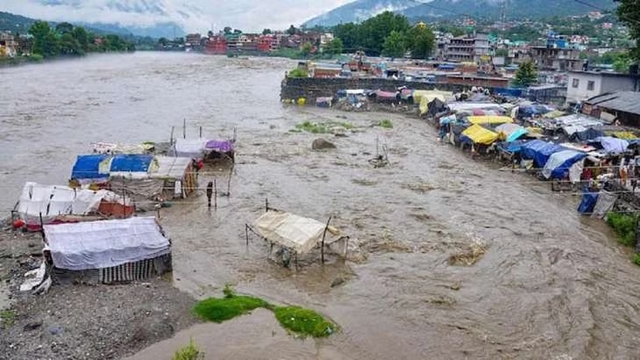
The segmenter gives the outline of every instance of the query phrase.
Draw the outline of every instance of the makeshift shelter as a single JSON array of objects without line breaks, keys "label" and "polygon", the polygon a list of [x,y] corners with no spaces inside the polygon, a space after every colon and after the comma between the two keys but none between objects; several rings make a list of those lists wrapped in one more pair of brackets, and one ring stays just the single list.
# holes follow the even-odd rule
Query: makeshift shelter
[{"label": "makeshift shelter", "polygon": [[92,155],[79,155],[72,169],[71,178],[78,181],[83,184],[88,183],[100,183],[108,181],[109,173],[108,172],[101,172],[100,165],[103,161],[109,158],[109,156],[105,154],[94,154]]},{"label": "makeshift shelter", "polygon": [[474,124],[463,131],[461,137],[461,142],[467,142],[467,140],[475,144],[486,145],[490,145],[498,139],[498,134],[479,125]]},{"label": "makeshift shelter", "polygon": [[580,181],[580,175],[582,172],[582,161],[587,155],[586,153],[573,150],[563,150],[551,154],[542,171],[542,175],[547,179],[562,179],[569,175],[571,182],[576,182]]},{"label": "makeshift shelter", "polygon": [[175,139],[175,142],[169,154],[170,156],[191,158],[194,159],[200,159],[204,157],[204,151],[207,140],[203,139]]},{"label": "makeshift shelter", "polygon": [[235,158],[234,144],[234,140],[210,140],[205,143],[204,150],[204,160],[209,162],[213,162],[218,160],[222,160],[226,159],[234,162]]},{"label": "makeshift shelter", "polygon": [[536,167],[541,168],[545,166],[551,154],[560,151],[565,150],[565,148],[557,144],[543,141],[541,140],[532,140],[522,145],[521,151],[523,159],[533,160]]},{"label": "makeshift shelter", "polygon": [[46,245],[44,250],[45,258],[50,258],[53,268],[71,272],[91,271],[93,276],[99,278],[99,282],[108,283],[139,280],[171,270],[171,244],[154,217],[135,217],[127,219],[96,221],[70,224],[44,225],[44,233]]},{"label": "makeshift shelter", "polygon": [[592,140],[600,137],[605,136],[603,132],[595,128],[588,128],[585,130],[581,131],[577,131],[573,133],[569,136],[569,140],[573,142],[580,142]]},{"label": "makeshift shelter", "polygon": [[589,142],[590,145],[594,145],[597,147],[602,149],[605,153],[612,154],[616,154],[623,153],[628,150],[629,145],[629,141],[612,137],[607,137],[603,136],[595,139]]},{"label": "makeshift shelter", "polygon": [[188,158],[172,157],[159,156],[155,158],[158,163],[158,167],[157,171],[149,174],[149,178],[158,179],[163,182],[163,198],[185,198],[193,194],[197,189],[197,179],[192,160]]},{"label": "makeshift shelter", "polygon": [[466,118],[470,124],[499,124],[512,123],[513,119],[508,116],[469,116]]},{"label": "makeshift shelter", "polygon": [[419,104],[420,115],[422,116],[426,115],[430,117],[434,117],[438,113],[446,111],[447,107],[446,108],[446,103],[438,98],[433,99],[425,105],[426,100],[422,98]]},{"label": "makeshift shelter", "polygon": [[55,223],[84,221],[88,219],[96,219],[89,216],[106,217],[129,217],[135,212],[131,202],[110,191],[104,190],[95,191],[86,189],[76,189],[65,186],[40,185],[34,182],[26,182],[19,200],[16,206],[15,210],[30,231],[36,231],[41,229],[41,225]]},{"label": "makeshift shelter", "polygon": [[399,100],[399,94],[396,92],[391,92],[379,90],[376,90],[369,93],[368,96],[369,97],[373,99],[377,102],[394,102]]},{"label": "makeshift shelter", "polygon": [[527,134],[527,129],[519,125],[511,123],[506,123],[498,126],[495,129],[501,139],[503,139],[508,142],[514,141],[523,136]]}]

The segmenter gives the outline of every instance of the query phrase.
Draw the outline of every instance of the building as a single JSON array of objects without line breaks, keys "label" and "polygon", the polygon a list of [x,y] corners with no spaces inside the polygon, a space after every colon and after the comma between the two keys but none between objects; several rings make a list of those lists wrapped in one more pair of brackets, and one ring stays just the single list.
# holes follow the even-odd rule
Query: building
[{"label": "building", "polygon": [[578,70],[581,68],[583,61],[579,58],[580,52],[578,49],[543,46],[533,46],[530,50],[529,55],[536,65],[539,70],[569,71],[574,70]]},{"label": "building", "polygon": [[617,91],[636,91],[640,90],[638,82],[638,75],[633,75],[610,72],[582,71],[569,71],[567,82],[567,103],[572,104],[580,103],[590,98],[606,93]]},{"label": "building", "polygon": [[582,112],[595,117],[604,118],[614,118],[622,124],[620,125],[632,126],[640,129],[640,92],[628,91],[617,91],[596,96],[586,100],[582,108]]},{"label": "building", "polygon": [[17,39],[11,33],[7,32],[2,32],[0,35],[0,57],[12,57],[16,56],[19,47]]},{"label": "building", "polygon": [[444,50],[443,57],[448,61],[471,62],[480,62],[481,57],[489,55],[489,41],[487,36],[483,34],[478,34],[473,37],[464,36],[452,38],[444,45]]}]

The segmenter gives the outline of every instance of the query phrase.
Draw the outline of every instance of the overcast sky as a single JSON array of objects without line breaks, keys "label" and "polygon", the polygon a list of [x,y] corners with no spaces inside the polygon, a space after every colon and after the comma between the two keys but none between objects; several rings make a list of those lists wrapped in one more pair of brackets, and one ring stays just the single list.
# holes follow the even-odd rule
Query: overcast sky
[{"label": "overcast sky", "polygon": [[[290,24],[298,25],[308,19],[354,0],[156,0],[0,0],[0,10],[30,17],[53,21],[118,23],[124,26],[145,26],[161,22],[174,21],[182,25],[185,31],[190,32],[197,31],[204,32],[214,24],[217,30],[229,26],[247,31],[260,31],[264,28],[279,29],[288,28]],[[145,3],[157,5],[166,14],[146,12],[142,14],[135,11],[135,7]],[[107,7],[108,3],[120,5],[121,10]]]}]

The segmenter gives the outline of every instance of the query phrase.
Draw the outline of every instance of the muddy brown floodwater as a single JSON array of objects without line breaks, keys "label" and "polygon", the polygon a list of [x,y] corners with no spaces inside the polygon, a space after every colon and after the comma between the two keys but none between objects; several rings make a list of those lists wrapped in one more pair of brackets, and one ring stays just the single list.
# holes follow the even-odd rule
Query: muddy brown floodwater
[{"label": "muddy brown floodwater", "polygon": [[[322,312],[340,324],[341,332],[325,340],[294,340],[278,331],[264,311],[224,325],[201,325],[176,338],[192,336],[205,347],[210,333],[210,358],[338,358],[359,359],[556,358],[569,359],[638,358],[640,335],[640,272],[603,223],[578,216],[575,196],[550,192],[548,187],[532,178],[506,172],[472,160],[454,148],[436,143],[434,130],[419,120],[392,115],[340,113],[321,109],[283,106],[279,101],[280,77],[296,63],[280,59],[234,59],[183,54],[139,53],[129,55],[96,56],[80,60],[0,70],[3,83],[0,99],[1,184],[0,209],[7,214],[13,206],[24,182],[65,183],[76,155],[88,152],[93,141],[132,143],[168,140],[171,126],[179,127],[187,119],[187,136],[194,136],[201,125],[206,136],[231,135],[234,127],[238,128],[238,155],[228,198],[220,198],[217,211],[207,211],[203,195],[179,203],[161,213],[162,221],[174,242],[174,284],[197,297],[218,295],[225,282],[235,283],[238,291],[264,297],[276,303],[300,304]],[[274,207],[321,220],[333,215],[335,226],[358,241],[367,261],[343,263],[332,259],[327,265],[307,264],[297,273],[267,262],[265,246],[256,239],[246,248],[244,226],[262,213],[266,197]],[[347,121],[362,130],[347,137],[332,138],[338,149],[325,152],[311,152],[310,144],[317,135],[289,132],[298,122],[307,121]],[[486,245],[486,254],[473,266],[451,266],[448,257],[475,243]],[[166,358],[179,342],[174,339],[146,349],[136,359]],[[389,147],[390,167],[374,169],[368,162],[375,150],[376,139]],[[369,126],[390,118],[393,130]],[[330,287],[336,277],[348,278],[344,285]],[[216,174],[201,174],[201,187]],[[227,177],[217,174],[223,192]]]}]

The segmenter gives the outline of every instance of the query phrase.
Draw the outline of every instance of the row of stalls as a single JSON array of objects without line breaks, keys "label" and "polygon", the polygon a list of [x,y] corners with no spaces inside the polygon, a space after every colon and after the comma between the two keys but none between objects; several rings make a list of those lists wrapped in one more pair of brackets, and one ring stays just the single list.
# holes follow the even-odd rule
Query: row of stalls
[{"label": "row of stalls", "polygon": [[510,165],[511,169],[529,172],[536,175],[542,180],[551,180],[552,190],[581,190],[589,193],[591,197],[613,182],[630,192],[636,183],[630,180],[638,178],[638,146],[640,135],[636,129],[618,126],[613,119],[600,119],[581,114],[565,113],[547,105],[526,102],[516,103],[506,103],[459,101],[449,100],[444,102],[433,99],[428,105],[423,117],[439,129],[439,140],[469,151],[474,156],[492,158]]},{"label": "row of stalls", "polygon": [[454,96],[452,92],[437,90],[418,90],[402,87],[393,91],[358,89],[346,89],[338,90],[334,96],[328,97],[320,97],[316,99],[316,106],[321,107],[336,107],[345,110],[369,110],[369,103],[384,104],[399,104],[418,105],[421,112],[425,112],[429,103],[435,99],[443,102],[448,98]]},{"label": "row of stalls", "polygon": [[155,216],[145,216],[141,213],[157,209],[168,200],[181,199],[194,195],[198,189],[198,164],[205,162],[234,161],[234,140],[174,139],[166,144],[145,143],[131,146],[105,143],[95,143],[91,154],[76,156],[68,185],[46,185],[27,182],[12,213],[14,228],[41,232],[44,244],[44,260],[40,266],[26,274],[26,280],[21,287],[22,291],[46,291],[54,280],[62,282],[66,280],[108,284],[141,280],[171,270],[171,241]]}]

